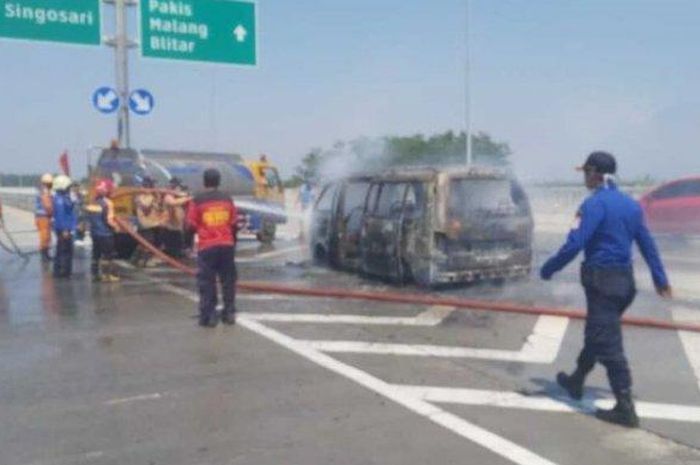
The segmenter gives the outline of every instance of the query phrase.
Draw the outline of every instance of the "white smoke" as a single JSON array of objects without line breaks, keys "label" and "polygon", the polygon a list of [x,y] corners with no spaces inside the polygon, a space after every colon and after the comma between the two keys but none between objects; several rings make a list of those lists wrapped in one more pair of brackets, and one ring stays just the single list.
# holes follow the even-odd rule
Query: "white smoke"
[{"label": "white smoke", "polygon": [[362,138],[347,142],[338,142],[330,149],[322,151],[321,165],[319,171],[322,183],[356,174],[365,173],[377,170],[386,164],[386,143],[384,139],[378,139]]}]

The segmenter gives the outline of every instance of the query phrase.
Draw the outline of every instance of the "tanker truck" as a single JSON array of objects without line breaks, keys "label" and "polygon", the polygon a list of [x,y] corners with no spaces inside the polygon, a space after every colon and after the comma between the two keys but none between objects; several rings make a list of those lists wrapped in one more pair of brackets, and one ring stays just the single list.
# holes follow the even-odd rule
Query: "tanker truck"
[{"label": "tanker truck", "polygon": [[[242,219],[240,234],[253,234],[260,242],[271,243],[275,237],[277,225],[286,222],[284,192],[277,168],[263,156],[258,160],[245,160],[239,155],[222,153],[158,150],[141,150],[113,148],[97,149],[97,160],[94,166],[90,166],[90,199],[94,198],[93,186],[98,178],[111,178],[116,186],[114,205],[116,214],[131,223],[136,224],[136,212],[132,193],[138,189],[143,178],[148,176],[154,179],[159,187],[166,187],[171,178],[178,177],[192,194],[203,190],[203,172],[209,168],[216,168],[221,174],[221,190],[234,198]],[[116,239],[117,252],[120,258],[129,258],[136,246],[135,241],[125,233],[118,233]]]}]

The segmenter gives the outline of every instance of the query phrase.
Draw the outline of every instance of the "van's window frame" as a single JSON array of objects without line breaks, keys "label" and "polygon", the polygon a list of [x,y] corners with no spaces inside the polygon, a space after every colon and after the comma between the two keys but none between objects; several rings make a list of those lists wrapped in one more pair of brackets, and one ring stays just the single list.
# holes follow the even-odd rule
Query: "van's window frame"
[{"label": "van's window frame", "polygon": [[[356,181],[350,181],[345,184],[342,197],[342,213],[343,221],[348,221],[353,210],[357,210],[364,211],[370,191],[372,187],[372,182],[365,180],[360,180]],[[357,186],[360,185],[364,185],[365,187],[361,202],[359,202],[349,209],[347,201],[349,196],[348,193],[353,186]]]},{"label": "van's window frame", "polygon": [[[319,212],[331,212],[333,209],[333,205],[335,196],[335,192],[337,192],[337,184],[329,184],[324,188],[319,196],[317,201],[315,205],[315,210]],[[321,205],[325,200],[326,196],[328,195],[331,190],[335,191],[330,194],[330,201],[327,208],[321,209]]]},{"label": "van's window frame", "polygon": [[[390,219],[398,217],[402,214],[404,206],[409,183],[404,181],[387,181],[382,183],[377,200],[374,215],[375,217],[383,219]],[[388,211],[380,211],[381,203],[388,186],[396,187],[400,190],[399,194],[400,200],[391,201]],[[391,207],[398,201],[399,203],[399,210],[393,211]]]},{"label": "van's window frame", "polygon": [[368,215],[374,215],[381,186],[381,182],[371,182],[368,191],[365,208],[365,213]]}]

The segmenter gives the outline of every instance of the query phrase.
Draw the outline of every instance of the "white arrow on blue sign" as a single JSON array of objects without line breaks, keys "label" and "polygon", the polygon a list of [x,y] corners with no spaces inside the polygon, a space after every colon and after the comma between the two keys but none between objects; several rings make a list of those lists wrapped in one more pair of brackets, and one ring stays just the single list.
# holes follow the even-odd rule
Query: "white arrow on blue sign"
[{"label": "white arrow on blue sign", "polygon": [[93,105],[99,112],[107,114],[115,112],[119,108],[120,102],[119,96],[113,88],[107,87],[99,87],[93,94],[92,99]]},{"label": "white arrow on blue sign", "polygon": [[135,113],[139,115],[146,115],[152,112],[155,102],[153,95],[149,91],[142,89],[138,89],[133,91],[130,95],[129,102],[130,109]]}]

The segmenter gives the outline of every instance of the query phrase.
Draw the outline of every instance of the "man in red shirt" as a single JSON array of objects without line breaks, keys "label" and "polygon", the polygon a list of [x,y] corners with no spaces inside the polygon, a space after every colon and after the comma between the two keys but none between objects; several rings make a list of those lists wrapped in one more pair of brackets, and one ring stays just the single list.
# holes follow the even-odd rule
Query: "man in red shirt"
[{"label": "man in red shirt", "polygon": [[235,235],[234,230],[237,220],[237,210],[231,198],[218,190],[221,176],[217,169],[206,169],[203,177],[205,190],[194,197],[188,208],[187,222],[195,230],[198,237],[198,253],[197,262],[198,266],[197,281],[200,297],[199,312],[199,325],[205,327],[216,327],[217,323],[216,307],[218,299],[216,285],[217,276],[220,281],[224,306],[221,317],[222,323],[230,325],[235,324],[235,284],[237,275],[235,265]]}]

